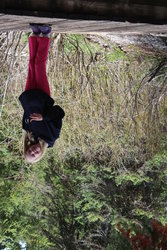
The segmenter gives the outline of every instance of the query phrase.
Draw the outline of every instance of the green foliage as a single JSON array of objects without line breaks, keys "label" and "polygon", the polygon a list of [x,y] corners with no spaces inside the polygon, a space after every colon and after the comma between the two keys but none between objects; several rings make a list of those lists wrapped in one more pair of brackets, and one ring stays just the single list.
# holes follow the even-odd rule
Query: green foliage
[{"label": "green foliage", "polygon": [[120,175],[117,177],[116,178],[116,185],[118,185],[118,186],[124,183],[128,182],[132,182],[132,183],[134,186],[142,184],[142,182],[149,182],[150,180],[148,176],[144,176],[144,172],[142,175],[128,172],[124,173]]},{"label": "green foliage", "polygon": [[28,43],[28,38],[31,33],[32,32],[29,32],[25,33],[23,36],[22,34],[21,41],[24,43]]},{"label": "green foliage", "polygon": [[82,53],[86,55],[87,54],[91,56],[92,56],[96,53],[94,52],[101,50],[101,47],[96,43],[94,44],[89,42],[87,39],[86,35],[71,35],[73,34],[66,36],[63,42],[64,42],[64,49],[65,53],[70,54],[74,54],[78,52],[78,53]]},{"label": "green foliage", "polygon": [[165,172],[167,169],[167,148],[165,149],[164,149],[160,152],[155,155],[152,160],[148,161],[147,162],[146,167],[147,165],[148,170],[152,171],[156,170],[160,172],[161,174],[163,169]]},{"label": "green foliage", "polygon": [[107,55],[107,60],[111,62],[113,62],[119,60],[124,60],[124,59],[126,60],[127,58],[126,53],[118,47],[115,46],[112,51],[112,52],[107,53],[106,57]]},{"label": "green foliage", "polygon": [[111,236],[110,243],[108,244],[106,249],[109,250],[119,250],[123,249],[127,250],[131,250],[133,249],[131,244],[127,241],[127,239],[116,230],[113,229],[115,228],[112,228],[110,234],[111,232]]}]

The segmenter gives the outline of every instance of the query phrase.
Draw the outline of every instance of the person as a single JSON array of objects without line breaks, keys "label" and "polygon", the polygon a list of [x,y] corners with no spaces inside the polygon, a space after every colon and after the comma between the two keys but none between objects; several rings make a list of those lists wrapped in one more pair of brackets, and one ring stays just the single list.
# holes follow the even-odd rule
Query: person
[{"label": "person", "polygon": [[50,95],[50,90],[46,72],[46,64],[48,55],[50,39],[49,40],[49,35],[51,31],[51,25],[30,24],[30,28],[32,29],[33,33],[29,38],[29,64],[28,75],[26,83],[25,90],[19,97],[24,113],[22,121],[22,125],[24,133],[23,140],[24,156],[26,160],[30,163],[34,163],[40,160],[44,156],[46,149],[53,146],[55,142],[59,137],[62,126],[62,120],[65,114],[63,109],[59,105],[54,105],[54,101]]}]

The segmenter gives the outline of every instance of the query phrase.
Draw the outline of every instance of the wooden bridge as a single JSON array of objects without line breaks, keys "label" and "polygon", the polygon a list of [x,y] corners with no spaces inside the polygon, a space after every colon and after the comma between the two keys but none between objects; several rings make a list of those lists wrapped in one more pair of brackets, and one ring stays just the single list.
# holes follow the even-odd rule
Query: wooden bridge
[{"label": "wooden bridge", "polygon": [[95,0],[97,1],[89,0],[15,0],[0,0],[0,31],[19,30],[28,30],[28,23],[32,22],[45,23],[50,23],[53,27],[53,31],[60,33],[97,33],[101,32],[118,34],[123,33],[138,33],[167,33],[167,0]]}]

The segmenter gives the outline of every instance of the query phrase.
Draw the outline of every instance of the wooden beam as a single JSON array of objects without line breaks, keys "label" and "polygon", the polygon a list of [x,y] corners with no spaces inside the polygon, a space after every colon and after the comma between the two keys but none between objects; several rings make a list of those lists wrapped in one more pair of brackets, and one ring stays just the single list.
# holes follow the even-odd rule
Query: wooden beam
[{"label": "wooden beam", "polygon": [[124,34],[138,34],[159,33],[167,33],[167,25],[157,25],[141,23],[118,22],[111,21],[105,20],[98,21],[94,20],[77,20],[57,18],[38,17],[30,16],[8,15],[4,14],[0,14],[0,32],[13,31],[30,31],[29,26],[29,22],[40,23],[48,23],[52,24],[52,30],[57,33],[81,33],[79,34],[88,33],[101,33]]},{"label": "wooden beam", "polygon": [[97,1],[91,0],[18,0],[0,0],[0,13],[10,14],[15,15],[32,16],[45,17],[57,18],[79,20],[105,20],[116,21],[120,22],[127,21],[135,23],[140,23],[163,24],[167,24],[167,0],[95,0]]}]

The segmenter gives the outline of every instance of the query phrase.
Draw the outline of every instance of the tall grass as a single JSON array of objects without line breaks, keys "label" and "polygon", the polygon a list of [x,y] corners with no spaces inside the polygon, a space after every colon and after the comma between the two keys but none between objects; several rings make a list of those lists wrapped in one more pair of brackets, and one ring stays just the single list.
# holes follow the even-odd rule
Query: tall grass
[{"label": "tall grass", "polygon": [[[49,81],[52,95],[56,103],[62,106],[65,110],[66,114],[61,135],[54,148],[61,159],[72,152],[78,150],[83,153],[88,160],[93,160],[101,162],[109,162],[113,165],[124,165],[124,161],[143,161],[158,150],[160,140],[166,130],[166,95],[167,91],[166,82],[166,66],[165,62],[156,75],[156,66],[164,59],[153,54],[151,56],[141,54],[140,50],[135,53],[127,53],[103,38],[98,37],[97,41],[85,35],[62,35],[52,34],[49,56],[47,67]],[[24,89],[28,68],[28,34],[22,33],[14,33],[10,32],[1,34],[1,61],[3,61],[1,75],[1,111],[3,111],[1,118],[1,133],[12,140],[12,144],[21,151],[21,118],[23,113],[18,101],[18,97]]]}]

